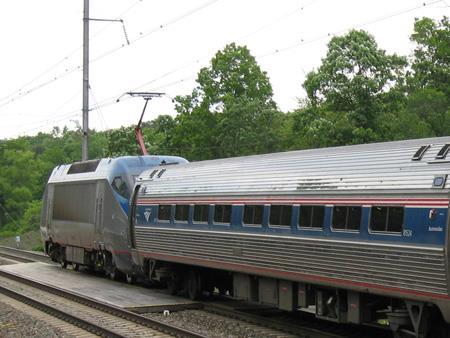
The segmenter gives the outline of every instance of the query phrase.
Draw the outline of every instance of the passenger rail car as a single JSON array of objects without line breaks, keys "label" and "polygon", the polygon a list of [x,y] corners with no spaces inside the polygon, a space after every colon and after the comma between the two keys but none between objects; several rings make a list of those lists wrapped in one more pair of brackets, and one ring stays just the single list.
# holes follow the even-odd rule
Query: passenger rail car
[{"label": "passenger rail car", "polygon": [[141,265],[150,279],[166,281],[173,291],[186,287],[192,298],[203,290],[228,292],[235,297],[273,305],[285,310],[314,309],[317,317],[337,322],[356,323],[388,323],[398,336],[433,337],[446,336],[450,313],[448,233],[450,185],[450,137],[435,138],[309,150],[189,163],[176,166],[152,168],[141,174],[136,183],[132,204],[130,235],[134,262]]},{"label": "passenger rail car", "polygon": [[185,163],[185,159],[169,156],[125,156],[127,157],[109,158],[80,162],[59,166],[54,169],[49,179],[44,193],[41,220],[41,231],[46,253],[55,261],[59,261],[64,268],[70,262],[77,270],[80,265],[90,266],[98,270],[104,270],[114,279],[117,275],[117,271],[123,272],[131,278],[136,274],[131,259],[128,224],[129,199],[136,177],[146,169],[164,164]]}]

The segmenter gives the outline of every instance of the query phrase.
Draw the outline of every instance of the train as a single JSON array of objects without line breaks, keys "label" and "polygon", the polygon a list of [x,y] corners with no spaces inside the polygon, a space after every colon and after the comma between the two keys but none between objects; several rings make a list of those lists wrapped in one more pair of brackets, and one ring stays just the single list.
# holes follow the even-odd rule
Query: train
[{"label": "train", "polygon": [[184,158],[173,156],[124,156],[115,158],[107,158],[61,165],[54,168],[49,178],[44,192],[40,226],[41,236],[45,245],[45,252],[55,261],[60,263],[62,267],[66,267],[68,262],[77,270],[82,266],[88,266],[99,271],[104,271],[111,279],[116,279],[123,275],[130,280],[134,280],[136,276],[129,249],[128,227],[129,201],[136,178],[147,169],[164,165],[170,165],[187,162]]},{"label": "train", "polygon": [[[268,305],[287,311],[312,311],[318,318],[339,323],[362,324],[388,324],[396,337],[449,337],[450,306],[449,250],[450,154],[450,137],[431,138],[293,151],[187,163],[179,161],[177,165],[164,164],[147,169],[136,178],[129,202],[129,217],[122,236],[122,247],[107,247],[112,253],[123,250],[127,254],[129,267],[116,265],[123,273],[144,276],[150,281],[164,283],[173,294],[182,290],[194,299],[207,292],[222,293],[235,298]],[[65,262],[72,262],[66,251]],[[46,240],[46,249],[53,245]]]}]

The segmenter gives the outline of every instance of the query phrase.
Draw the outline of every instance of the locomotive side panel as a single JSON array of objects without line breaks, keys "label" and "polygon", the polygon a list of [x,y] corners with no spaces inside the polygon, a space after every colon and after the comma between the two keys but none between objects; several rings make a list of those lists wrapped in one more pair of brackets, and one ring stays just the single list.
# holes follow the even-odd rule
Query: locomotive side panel
[{"label": "locomotive side panel", "polygon": [[49,227],[49,236],[57,243],[74,246],[84,247],[90,249],[94,247],[96,211],[97,182],[82,182],[75,184],[54,184],[53,202],[51,219]]}]

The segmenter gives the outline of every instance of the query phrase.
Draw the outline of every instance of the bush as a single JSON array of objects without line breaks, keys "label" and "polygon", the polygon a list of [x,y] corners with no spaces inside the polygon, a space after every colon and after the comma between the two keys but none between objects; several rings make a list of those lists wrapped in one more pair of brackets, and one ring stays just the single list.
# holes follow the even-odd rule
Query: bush
[{"label": "bush", "polygon": [[40,245],[35,245],[32,249],[32,251],[37,251],[44,252],[44,248],[43,244],[38,244]]}]

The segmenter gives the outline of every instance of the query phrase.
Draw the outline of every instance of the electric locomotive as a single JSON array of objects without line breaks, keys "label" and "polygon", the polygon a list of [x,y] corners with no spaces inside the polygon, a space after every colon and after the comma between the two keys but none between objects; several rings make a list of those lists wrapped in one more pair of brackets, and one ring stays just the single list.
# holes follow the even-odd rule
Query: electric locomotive
[{"label": "electric locomotive", "polygon": [[113,279],[117,278],[119,274],[126,274],[128,280],[132,281],[140,269],[136,270],[132,263],[130,251],[130,243],[128,226],[129,200],[136,177],[146,169],[166,164],[187,163],[185,159],[172,156],[126,156],[115,158],[106,158],[56,166],[53,171],[48,181],[44,194],[40,229],[46,252],[54,261],[60,262],[62,267],[66,267],[69,262],[77,271],[80,265],[88,266],[94,269],[104,271]]},{"label": "electric locomotive", "polygon": [[159,166],[143,172],[137,180],[131,206],[130,233],[133,260],[150,279],[165,282],[173,292],[185,288],[193,299],[203,291],[220,291],[238,298],[272,305],[284,310],[293,311],[300,309],[314,310],[317,317],[341,323],[388,323],[397,336],[430,337],[446,337],[450,314],[450,297],[448,239],[450,184],[450,137],[443,137],[307,150],[189,163],[173,166]]}]

